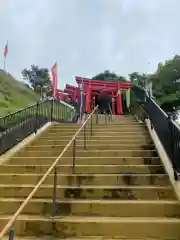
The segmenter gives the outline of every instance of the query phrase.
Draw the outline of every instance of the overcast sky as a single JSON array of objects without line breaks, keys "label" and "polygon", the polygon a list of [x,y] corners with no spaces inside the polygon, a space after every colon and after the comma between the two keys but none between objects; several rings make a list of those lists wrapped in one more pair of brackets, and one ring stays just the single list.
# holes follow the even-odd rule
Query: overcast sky
[{"label": "overcast sky", "polygon": [[122,75],[126,75],[134,71],[145,72],[151,72],[155,70],[158,62],[170,58],[175,54],[180,54],[180,0],[0,0],[0,47],[1,51],[0,64],[0,68],[3,68],[3,57],[4,47],[7,40],[9,41],[9,52],[7,60],[7,68],[9,72],[17,78],[21,79],[21,70],[33,64],[37,64],[41,67],[46,67],[50,69],[53,63],[57,60],[58,64],[59,80],[59,86],[63,87],[65,83],[74,83],[74,75],[89,77],[107,69]]}]

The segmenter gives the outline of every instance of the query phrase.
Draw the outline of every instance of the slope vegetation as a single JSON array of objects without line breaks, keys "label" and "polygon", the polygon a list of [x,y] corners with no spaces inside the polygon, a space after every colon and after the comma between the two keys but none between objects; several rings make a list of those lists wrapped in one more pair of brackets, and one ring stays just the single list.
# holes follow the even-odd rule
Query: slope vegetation
[{"label": "slope vegetation", "polygon": [[9,74],[2,71],[0,71],[0,116],[2,116],[6,115],[10,113],[26,107],[37,102],[39,100],[39,96],[33,92],[30,88],[23,83],[16,80]]}]

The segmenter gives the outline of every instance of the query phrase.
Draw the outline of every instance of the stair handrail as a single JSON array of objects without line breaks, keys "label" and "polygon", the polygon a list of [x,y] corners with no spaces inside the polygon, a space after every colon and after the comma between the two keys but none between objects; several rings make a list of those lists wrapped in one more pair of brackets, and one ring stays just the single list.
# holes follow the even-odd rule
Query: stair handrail
[{"label": "stair handrail", "polygon": [[31,192],[17,210],[8,222],[4,227],[0,233],[0,240],[4,236],[11,227],[17,218],[21,213],[32,198],[39,188],[41,186],[48,176],[56,166],[64,154],[68,149],[70,146],[74,141],[81,131],[86,125],[91,118],[92,121],[92,116],[96,111],[98,109],[98,105],[97,105],[84,122],[71,139],[64,148],[62,152],[60,154],[48,169],[44,175]]}]

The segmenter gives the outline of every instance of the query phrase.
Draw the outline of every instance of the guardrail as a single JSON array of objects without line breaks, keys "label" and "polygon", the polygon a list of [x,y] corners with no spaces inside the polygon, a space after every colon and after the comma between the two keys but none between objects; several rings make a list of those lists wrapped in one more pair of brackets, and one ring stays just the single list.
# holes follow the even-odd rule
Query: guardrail
[{"label": "guardrail", "polygon": [[[56,204],[57,198],[56,200],[57,180],[57,172],[56,167],[59,161],[64,154],[69,148],[72,144],[72,153],[73,157],[72,164],[72,173],[76,172],[75,171],[76,163],[76,142],[77,138],[82,131],[83,131],[83,142],[84,150],[88,149],[87,148],[87,145],[88,133],[93,134],[93,121],[92,117],[94,113],[98,114],[98,106],[96,106],[93,111],[89,115],[85,121],[65,147],[61,153],[56,159],[52,165],[51,165],[42,178],[34,188],[15,213],[0,233],[0,239],[7,234],[8,230],[9,232],[9,239],[12,240],[14,239],[15,231],[13,226],[15,221],[17,218],[21,213],[37,191],[44,182],[50,173],[54,170],[54,179],[53,188],[52,209],[52,216],[56,216]],[[97,119],[98,119],[96,116],[96,123],[98,123]],[[88,127],[90,128],[88,131]]]},{"label": "guardrail", "polygon": [[14,126],[19,123],[31,118],[38,116],[45,117],[50,121],[51,120],[59,120],[59,121],[63,120],[67,121],[71,119],[71,113],[75,112],[74,108],[71,108],[60,101],[51,99],[53,100],[47,100],[40,102],[37,103],[28,107],[12,113],[0,118],[0,131],[2,132],[9,128],[10,128]]},{"label": "guardrail", "polygon": [[[38,129],[48,122],[56,121],[59,122],[72,122],[75,115],[75,110],[66,106],[59,101],[55,100],[49,100],[42,102],[38,103],[27,108],[16,112],[6,116],[0,119],[1,132],[0,139],[0,154],[4,153],[33,133],[36,133]],[[73,120],[76,121],[77,119]]]},{"label": "guardrail", "polygon": [[172,120],[170,116],[169,116],[158,106],[156,102],[149,97],[147,97],[144,107],[145,111],[146,111],[151,122],[151,124],[154,128],[159,138],[162,143],[165,150],[171,160],[174,171],[174,176],[175,180],[178,180],[178,176],[180,175],[180,158],[179,160],[180,152],[180,129],[178,125]]},{"label": "guardrail", "polygon": [[139,109],[142,108],[144,119],[148,117],[151,123],[151,127],[154,128],[165,150],[171,161],[174,172],[174,178],[175,180],[179,180],[180,172],[180,158],[179,160],[180,152],[180,127],[172,120],[170,116],[167,115],[153,99],[148,96],[147,95],[141,88],[136,94],[136,90],[134,90],[134,94],[135,96],[139,95],[144,96],[144,102],[142,103],[137,103],[139,102],[133,103],[132,101],[132,107],[134,111],[136,105],[138,104],[139,105]]}]

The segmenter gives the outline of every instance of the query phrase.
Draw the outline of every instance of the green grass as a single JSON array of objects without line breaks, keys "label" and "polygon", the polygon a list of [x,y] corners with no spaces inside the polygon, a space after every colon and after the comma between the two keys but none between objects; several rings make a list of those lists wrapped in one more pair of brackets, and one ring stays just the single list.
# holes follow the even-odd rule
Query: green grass
[{"label": "green grass", "polygon": [[[4,128],[8,128],[16,124],[36,115],[37,108],[35,104],[39,101],[39,96],[35,93],[23,83],[16,80],[11,76],[4,72],[0,72],[0,119],[0,127]],[[52,116],[54,120],[70,120],[74,114],[74,110],[55,101],[53,105],[53,114]],[[52,101],[46,101],[39,104],[38,115],[42,117],[46,117],[47,119],[51,119],[51,115]],[[13,114],[15,115],[10,114],[20,110],[23,111]],[[27,109],[25,109],[30,106],[33,106]],[[5,118],[1,118],[1,117],[8,116]]]},{"label": "green grass", "polygon": [[[25,108],[20,111],[15,112],[14,114],[6,115],[5,119],[4,117],[0,118],[0,129],[4,129],[9,128],[15,125],[20,122],[22,122],[33,117],[33,118],[37,116],[39,117],[43,117],[49,121],[51,121],[51,111],[52,113],[52,115],[53,121],[59,121],[63,120],[66,121],[70,121],[74,115],[75,114],[75,110],[63,105],[62,103],[54,101],[53,104],[53,108],[52,107],[52,101],[50,100],[46,100],[48,101],[42,102],[38,105],[37,104],[33,105],[32,104],[29,108]],[[53,110],[53,112],[52,112],[52,108]]]},{"label": "green grass", "polygon": [[0,116],[4,116],[11,113],[27,107],[35,103],[39,100],[39,96],[36,94],[30,89],[22,83],[16,80],[11,76],[8,74],[4,72],[0,72]]}]

